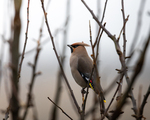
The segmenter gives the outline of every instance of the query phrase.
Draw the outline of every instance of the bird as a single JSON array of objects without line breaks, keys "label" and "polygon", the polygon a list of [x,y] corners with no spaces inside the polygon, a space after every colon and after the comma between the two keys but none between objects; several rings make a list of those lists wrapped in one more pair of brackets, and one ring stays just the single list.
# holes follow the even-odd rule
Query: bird
[{"label": "bird", "polygon": [[[70,45],[66,45],[70,48],[71,51],[70,62],[70,67],[72,75],[77,84],[82,87],[81,93],[82,92],[83,92],[86,87],[88,86],[95,91],[95,93],[101,96],[102,96],[103,101],[106,102],[104,95],[102,93],[103,91],[101,86],[100,85],[99,79],[98,81],[97,78],[98,78],[96,72],[95,68],[94,71],[93,68],[93,62],[91,58],[89,56],[85,48],[86,47],[90,46],[89,45],[83,42],[77,42]],[[93,70],[93,74],[92,71],[92,69]],[[84,99],[83,100],[84,102]]]}]

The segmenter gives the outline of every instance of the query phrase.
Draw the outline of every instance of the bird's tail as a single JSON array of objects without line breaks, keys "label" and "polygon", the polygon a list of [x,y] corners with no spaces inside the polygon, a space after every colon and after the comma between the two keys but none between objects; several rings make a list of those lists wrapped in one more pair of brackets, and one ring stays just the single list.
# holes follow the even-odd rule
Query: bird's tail
[{"label": "bird's tail", "polygon": [[106,100],[104,96],[102,94],[102,98],[104,102],[105,104],[106,102]]},{"label": "bird's tail", "polygon": [[[99,93],[100,95],[98,95],[101,96],[103,101],[104,101],[104,103],[106,103],[106,100],[104,96],[103,93]],[[89,87],[92,88],[96,92],[93,86],[93,83],[92,82],[89,82]],[[102,90],[102,89],[101,89]],[[102,92],[102,91],[101,92]]]}]

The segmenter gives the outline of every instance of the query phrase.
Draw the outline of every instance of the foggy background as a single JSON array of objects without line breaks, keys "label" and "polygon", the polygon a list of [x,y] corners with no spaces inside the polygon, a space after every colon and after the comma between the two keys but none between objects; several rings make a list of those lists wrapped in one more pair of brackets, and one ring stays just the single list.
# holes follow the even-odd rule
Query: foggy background
[{"label": "foggy background", "polygon": [[[50,115],[52,103],[46,98],[49,97],[53,100],[55,95],[56,87],[56,83],[59,66],[56,57],[54,53],[45,22],[44,21],[43,30],[43,35],[41,41],[42,42],[46,40],[46,43],[41,45],[41,50],[40,55],[38,60],[37,71],[41,71],[43,73],[41,75],[36,77],[36,79],[33,90],[33,97],[35,101],[35,105],[37,109],[38,114],[37,115],[39,119],[48,120]],[[69,19],[66,43],[71,44],[77,42],[84,42],[90,45],[89,36],[89,20],[91,21],[93,42],[96,38],[97,32],[97,23],[93,19],[90,13],[85,7],[80,0],[71,0],[70,3],[70,19]],[[11,18],[13,17],[13,0],[0,0],[0,36],[0,45],[3,50],[2,71],[3,75],[0,84],[0,109],[5,110],[8,106],[10,91],[9,77],[5,78],[6,77],[7,69],[9,62],[9,47],[8,43],[3,44],[2,39],[2,35],[4,35],[5,39],[9,39],[10,35]],[[100,56],[99,60],[100,64],[100,69],[101,83],[104,90],[106,89],[111,82],[118,74],[115,68],[120,69],[121,67],[119,59],[115,49],[113,41],[104,33],[103,34],[100,43]],[[66,15],[66,10],[67,0],[51,0],[47,12],[48,21],[53,35],[57,50],[60,56],[62,54],[63,34],[61,31],[57,34],[58,29],[63,29],[65,23]],[[28,40],[26,50],[26,52],[29,51],[37,46],[35,40],[38,40],[39,34],[40,29],[43,18],[43,13],[40,0],[30,0],[29,17],[29,21]],[[122,27],[123,23],[121,9],[121,0],[108,0],[104,21],[106,24],[106,28],[113,34],[118,36]],[[125,16],[129,15],[129,19],[126,25],[127,51],[127,55],[128,57],[131,44],[135,34],[137,24],[138,14],[139,8],[142,0],[124,0],[125,10]],[[28,66],[28,62],[34,63],[33,62],[36,50],[33,50],[32,52],[25,54],[25,58],[23,62],[20,81],[20,100],[22,105],[24,105],[26,101],[26,96],[28,92],[28,86],[30,82],[31,78],[31,67]],[[133,91],[136,99],[138,98],[139,86],[142,85],[142,94],[143,96],[146,92],[150,83],[150,48],[149,46],[147,53],[146,61],[145,61],[143,70],[136,82],[135,87]],[[137,40],[136,48],[138,53],[142,47],[150,29],[150,14],[149,16],[150,8],[150,0],[146,0],[145,6],[143,11],[142,22],[140,33]],[[62,91],[61,100],[59,106],[68,114],[74,119],[79,119],[78,115],[74,109],[74,107],[72,104],[72,99],[64,81],[62,79]],[[77,85],[71,75],[69,61],[71,53],[70,54],[70,50],[66,45],[65,62],[64,69],[67,77],[79,104],[81,107],[82,101],[81,92],[81,88]],[[23,48],[25,37],[27,17],[27,0],[22,0],[22,4],[20,16],[22,25],[21,29],[20,42],[20,54]],[[133,114],[131,100],[130,100],[128,107],[125,108],[125,112],[122,116],[123,119],[135,119],[130,117]],[[97,0],[86,0],[86,2],[96,15],[97,13]],[[150,98],[148,98],[146,106],[144,111],[144,115],[147,119],[150,119],[149,109],[150,107]],[[94,93],[91,89],[88,98],[86,110],[92,106],[92,98]],[[111,99],[114,93],[115,89],[110,93],[106,96],[106,107]],[[100,0],[100,19],[102,14],[105,0]],[[59,109],[59,119],[68,119]],[[33,113],[32,109],[29,109],[28,119],[32,119]],[[88,54],[91,55],[92,53],[91,47],[87,47]],[[132,61],[129,71],[134,68],[133,66],[136,61]],[[4,114],[0,113],[0,119],[4,118]],[[44,0],[45,6],[46,6],[49,0]],[[124,87],[122,88],[126,88],[126,82],[124,79]],[[120,40],[122,43],[122,38]],[[8,91],[5,90],[8,88]],[[137,57],[135,54],[135,58]]]}]

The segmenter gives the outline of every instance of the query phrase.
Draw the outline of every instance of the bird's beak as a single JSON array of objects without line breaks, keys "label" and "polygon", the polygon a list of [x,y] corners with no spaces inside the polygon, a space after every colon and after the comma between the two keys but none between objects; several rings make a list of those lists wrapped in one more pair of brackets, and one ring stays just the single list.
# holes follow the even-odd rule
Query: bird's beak
[{"label": "bird's beak", "polygon": [[73,49],[71,45],[67,45],[69,48],[70,46],[71,52],[72,54],[73,50]]},{"label": "bird's beak", "polygon": [[71,48],[73,47],[70,45],[66,45]]}]

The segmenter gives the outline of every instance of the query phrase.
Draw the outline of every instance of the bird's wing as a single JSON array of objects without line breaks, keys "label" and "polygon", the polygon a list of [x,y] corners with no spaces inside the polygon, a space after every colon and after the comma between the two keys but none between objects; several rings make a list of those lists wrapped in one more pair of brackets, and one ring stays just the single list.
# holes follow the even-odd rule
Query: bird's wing
[{"label": "bird's wing", "polygon": [[[93,80],[97,78],[96,76],[96,72],[94,71],[92,75],[92,78],[90,79],[92,71],[93,63],[91,59],[86,59],[80,58],[78,61],[78,71],[82,77],[85,81],[87,84],[89,80],[89,87],[93,89],[97,94],[103,92],[102,87],[101,88],[99,81],[97,84],[97,80]],[[106,102],[105,98],[102,93],[102,98],[104,101],[105,102]]]},{"label": "bird's wing", "polygon": [[91,79],[90,79],[92,71],[92,61],[90,59],[86,59],[80,58],[78,61],[78,70],[80,74],[87,84],[89,80],[89,85],[94,91],[93,79],[93,75]]}]

